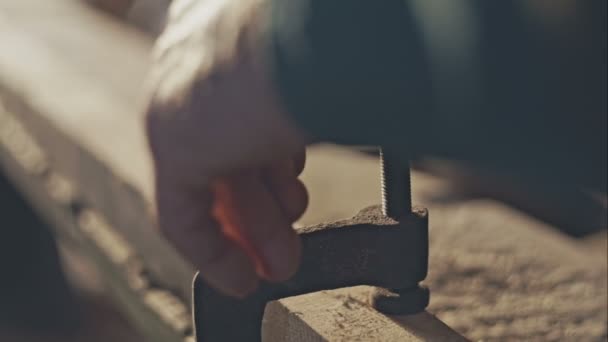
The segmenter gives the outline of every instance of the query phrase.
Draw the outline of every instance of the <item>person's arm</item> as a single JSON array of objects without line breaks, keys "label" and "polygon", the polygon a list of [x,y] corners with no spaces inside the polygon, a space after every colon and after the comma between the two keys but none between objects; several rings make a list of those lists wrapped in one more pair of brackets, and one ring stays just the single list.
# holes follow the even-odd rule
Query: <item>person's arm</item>
[{"label": "person's arm", "polygon": [[272,35],[276,84],[288,111],[302,128],[320,140],[359,145],[387,145],[403,151],[404,157],[429,155],[477,163],[484,167],[525,179],[539,180],[564,185],[578,185],[606,192],[606,2],[593,0],[521,1],[452,0],[448,1],[404,0],[369,1],[273,0]]},{"label": "person's arm", "polygon": [[[302,152],[307,142],[326,141],[347,144],[383,145],[403,150],[405,155],[434,155],[477,162],[492,168],[543,181],[576,184],[605,189],[606,150],[605,70],[605,2],[566,1],[581,10],[574,16],[577,30],[552,37],[537,27],[546,10],[538,18],[521,5],[528,3],[557,3],[553,1],[474,1],[386,0],[382,1],[344,0],[174,0],[166,29],[158,40],[148,87],[147,130],[156,173],[156,198],[159,226],[171,242],[200,270],[207,283],[230,295],[242,296],[255,289],[259,280],[283,281],[297,270],[300,244],[291,224],[302,214],[307,204],[306,190],[297,178],[302,166]],[[584,13],[586,6],[604,6],[603,11]],[[595,37],[580,43],[580,37]]]},{"label": "person's arm", "polygon": [[427,121],[433,110],[429,63],[415,17],[405,0],[370,1],[276,0],[273,4],[273,16],[271,34],[277,89],[289,112],[303,128],[318,140],[347,144],[394,145],[407,149],[411,146],[407,141],[415,143],[419,132],[426,129],[422,121]]}]

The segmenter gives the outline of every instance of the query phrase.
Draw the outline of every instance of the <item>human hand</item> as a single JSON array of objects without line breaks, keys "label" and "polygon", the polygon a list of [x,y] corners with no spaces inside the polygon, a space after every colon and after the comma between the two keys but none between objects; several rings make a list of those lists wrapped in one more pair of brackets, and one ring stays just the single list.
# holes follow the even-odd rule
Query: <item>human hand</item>
[{"label": "human hand", "polygon": [[297,177],[304,165],[305,136],[289,120],[275,94],[268,66],[267,46],[264,35],[266,5],[264,0],[177,0],[172,5],[167,28],[158,40],[149,84],[150,98],[147,116],[147,131],[156,173],[156,200],[159,226],[168,239],[196,266],[210,285],[229,295],[242,296],[252,291],[261,278],[272,281],[285,280],[296,271],[300,253],[299,239],[290,225],[306,210],[307,192]]}]

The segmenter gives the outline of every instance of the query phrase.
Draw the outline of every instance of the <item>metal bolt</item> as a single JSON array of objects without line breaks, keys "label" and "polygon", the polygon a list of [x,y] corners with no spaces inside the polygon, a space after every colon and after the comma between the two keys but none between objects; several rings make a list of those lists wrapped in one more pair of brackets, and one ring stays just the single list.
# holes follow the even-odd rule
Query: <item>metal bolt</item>
[{"label": "metal bolt", "polygon": [[[412,214],[411,179],[409,162],[404,158],[400,158],[395,152],[385,148],[380,149],[382,192],[382,210],[384,215],[397,221],[401,221],[405,217]],[[407,315],[417,313],[423,310],[428,305],[430,293],[427,287],[418,284],[407,287],[395,289],[378,289],[373,293],[372,298],[375,308],[384,313],[394,315]]]},{"label": "metal bolt", "polygon": [[384,215],[398,221],[401,218],[410,214],[412,210],[411,189],[410,167],[408,162],[403,159],[398,157],[395,153],[385,148],[381,148],[380,153],[382,180],[382,209]]}]

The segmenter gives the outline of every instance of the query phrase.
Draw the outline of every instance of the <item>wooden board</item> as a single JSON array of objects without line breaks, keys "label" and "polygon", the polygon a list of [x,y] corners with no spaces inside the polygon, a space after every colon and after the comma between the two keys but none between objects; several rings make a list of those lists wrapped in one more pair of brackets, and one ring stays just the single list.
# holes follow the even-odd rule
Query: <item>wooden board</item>
[{"label": "wooden board", "polygon": [[[7,87],[5,93],[18,95],[9,106],[29,108],[12,108],[28,126],[53,163],[53,167],[83,193],[84,200],[99,209],[116,226],[125,227],[123,233],[130,241],[137,241],[136,249],[144,256],[158,260],[149,267],[171,279],[183,279],[193,271],[154,234],[150,234],[154,226],[150,219],[148,202],[143,198],[150,198],[152,174],[140,122],[138,103],[139,90],[144,79],[150,46],[149,39],[76,1],[57,1],[51,6],[42,1],[25,0],[20,2],[3,1],[0,38],[5,47],[0,55],[0,78]],[[189,286],[178,283],[170,284],[185,297],[189,294]],[[139,237],[149,235],[144,240]]]},{"label": "wooden board", "polygon": [[379,314],[370,307],[368,299],[372,288],[361,286],[353,288],[319,292],[285,299],[268,305],[265,314],[264,338],[269,341],[284,341],[288,342],[311,341],[402,341],[407,342],[426,341],[462,342],[466,340],[429,313],[425,312],[416,315],[400,317],[396,316],[390,317]]}]

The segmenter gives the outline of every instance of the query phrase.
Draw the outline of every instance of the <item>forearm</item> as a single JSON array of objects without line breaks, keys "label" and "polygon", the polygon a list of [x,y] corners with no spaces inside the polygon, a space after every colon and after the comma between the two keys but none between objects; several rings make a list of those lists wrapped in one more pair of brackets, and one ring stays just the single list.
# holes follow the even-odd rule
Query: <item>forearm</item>
[{"label": "forearm", "polygon": [[507,2],[461,1],[432,2],[395,0],[378,2],[369,1],[275,0],[274,5],[273,39],[275,50],[276,79],[283,101],[296,121],[317,139],[348,144],[392,145],[413,154],[434,155],[477,162],[527,176],[555,175],[556,180],[568,176],[578,178],[586,185],[606,189],[605,173],[606,99],[605,1],[511,1]]},{"label": "forearm", "polygon": [[417,131],[409,121],[407,126],[394,123],[405,123],[403,113],[431,113],[431,102],[427,59],[411,13],[403,0],[392,0],[379,2],[367,1],[297,1],[275,1],[273,8],[273,35],[276,78],[282,99],[299,124],[317,139],[349,144],[397,144]]}]

